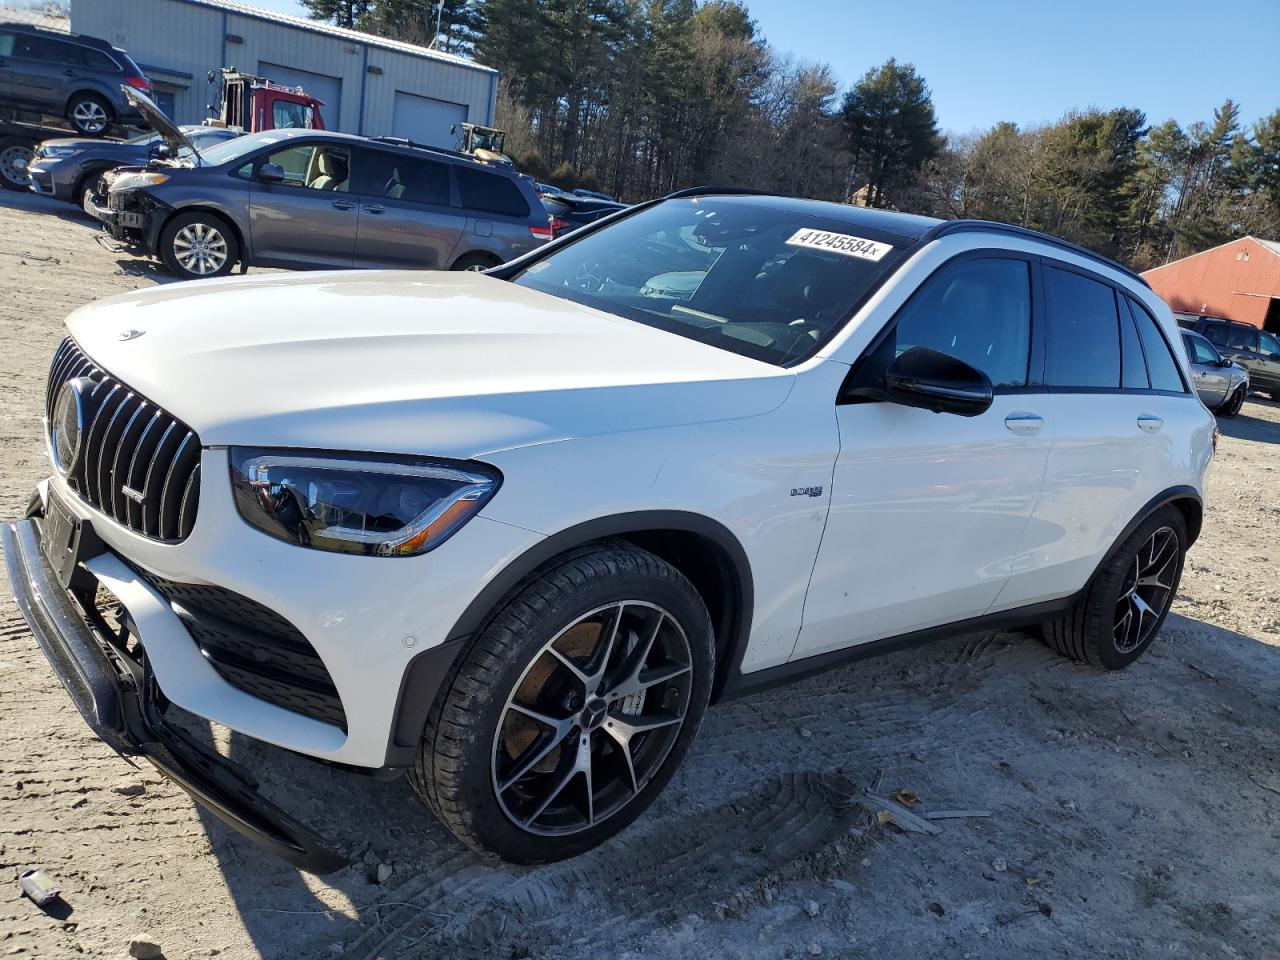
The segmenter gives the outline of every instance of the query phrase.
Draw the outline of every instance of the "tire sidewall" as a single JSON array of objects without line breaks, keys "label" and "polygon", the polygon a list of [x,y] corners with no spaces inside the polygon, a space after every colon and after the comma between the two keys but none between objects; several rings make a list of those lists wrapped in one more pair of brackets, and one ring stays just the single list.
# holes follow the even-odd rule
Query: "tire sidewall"
[{"label": "tire sidewall", "polygon": [[[1188,536],[1184,516],[1178,508],[1171,505],[1157,510],[1132,533],[1107,561],[1090,590],[1088,617],[1089,622],[1097,625],[1092,645],[1099,664],[1108,669],[1122,669],[1140,658],[1159,635],[1176,596],[1185,562]],[[1157,529],[1168,526],[1173,530],[1178,540],[1179,551],[1170,599],[1145,641],[1132,650],[1122,651],[1117,648],[1114,636],[1115,610],[1125,578],[1139,550]]]},{"label": "tire sidewall", "polygon": [[[73,128],[84,137],[104,137],[110,129],[115,119],[115,113],[110,103],[100,95],[94,94],[77,94],[68,102],[67,111],[67,118]],[[75,109],[77,105],[86,102],[93,102],[104,110],[106,118],[102,129],[97,131],[86,130],[80,126],[75,117]]]},{"label": "tire sidewall", "polygon": [[[161,232],[159,240],[160,256],[166,267],[176,276],[184,280],[199,280],[216,278],[230,274],[240,257],[239,245],[235,235],[227,221],[219,216],[202,212],[193,212],[174,216],[165,225]],[[216,228],[226,241],[228,246],[227,260],[219,270],[206,274],[193,273],[183,268],[176,256],[174,249],[174,240],[178,232],[184,227],[198,222]]]},{"label": "tire sidewall", "polygon": [[[694,588],[683,579],[657,578],[643,574],[624,574],[595,578],[582,589],[569,593],[557,590],[548,608],[539,612],[537,629],[525,632],[523,620],[511,619],[512,607],[520,605],[520,597],[491,623],[484,634],[521,631],[520,656],[506,658],[498,675],[461,706],[473,719],[475,735],[469,740],[460,786],[469,803],[464,813],[471,833],[482,836],[489,851],[512,862],[533,863],[562,859],[590,849],[632,823],[663,789],[680,765],[700,725],[710,696],[714,657],[714,641],[709,617]],[[513,823],[498,802],[492,782],[492,760],[496,733],[509,695],[537,654],[556,634],[587,613],[618,600],[642,600],[657,604],[678,620],[689,642],[694,674],[683,727],[658,771],[627,805],[591,829],[572,835],[542,836],[526,832]],[[548,598],[548,591],[539,590],[540,598]]]}]

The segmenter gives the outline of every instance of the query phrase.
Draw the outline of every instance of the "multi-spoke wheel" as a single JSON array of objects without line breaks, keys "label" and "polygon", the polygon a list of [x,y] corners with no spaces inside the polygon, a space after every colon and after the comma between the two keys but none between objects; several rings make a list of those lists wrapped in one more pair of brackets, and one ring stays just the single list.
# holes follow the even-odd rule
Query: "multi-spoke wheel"
[{"label": "multi-spoke wheel", "polygon": [[1064,655],[1111,669],[1122,668],[1137,659],[1154,640],[1168,612],[1180,580],[1188,537],[1185,517],[1179,508],[1167,505],[1145,520],[1104,563],[1095,575],[1082,600],[1066,615],[1043,625],[1044,640]]},{"label": "multi-spoke wheel", "polygon": [[115,118],[110,104],[99,95],[90,93],[81,93],[73,96],[68,104],[67,113],[68,118],[77,131],[83,135],[96,137],[104,134]]},{"label": "multi-spoke wheel", "polygon": [[554,860],[587,850],[620,830],[637,817],[673,774],[700,722],[710,692],[713,640],[708,616],[699,594],[678,570],[651,554],[627,544],[603,543],[555,562],[507,603],[478,638],[429,721],[414,779],[419,792],[455,833],[472,846],[522,863]]},{"label": "multi-spoke wheel", "polygon": [[188,214],[180,214],[169,221],[161,232],[159,244],[162,259],[172,272],[183,279],[193,279],[220,276],[228,274],[240,256],[234,233],[223,219],[214,214],[199,211]]}]

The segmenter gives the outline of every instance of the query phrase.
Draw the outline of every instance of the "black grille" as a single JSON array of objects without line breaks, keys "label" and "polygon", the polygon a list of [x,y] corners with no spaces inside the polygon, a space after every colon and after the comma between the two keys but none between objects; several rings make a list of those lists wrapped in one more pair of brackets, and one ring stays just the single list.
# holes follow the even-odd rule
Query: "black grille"
[{"label": "black grille", "polygon": [[166,598],[208,660],[223,678],[243,691],[280,707],[346,729],[345,713],[334,683],[319,655],[299,630],[276,612],[248,598],[221,587],[178,583],[141,570],[141,575]]},{"label": "black grille", "polygon": [[186,539],[195,523],[199,493],[200,439],[190,428],[119,381],[93,363],[70,338],[65,339],[56,352],[49,376],[45,413],[51,422],[59,391],[66,382],[82,376],[95,384],[85,395],[85,418],[79,459],[67,480],[72,489],[83,499],[113,519],[139,533],[156,540],[175,542]]}]

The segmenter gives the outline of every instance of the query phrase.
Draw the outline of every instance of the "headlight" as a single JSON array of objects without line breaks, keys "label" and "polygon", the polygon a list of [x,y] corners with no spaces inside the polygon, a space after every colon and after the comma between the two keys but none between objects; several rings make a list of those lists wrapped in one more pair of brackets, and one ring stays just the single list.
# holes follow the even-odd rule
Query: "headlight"
[{"label": "headlight", "polygon": [[110,188],[116,191],[128,191],[163,184],[171,178],[168,174],[145,172],[122,175],[111,181]]},{"label": "headlight", "polygon": [[43,146],[40,151],[40,155],[50,158],[59,159],[63,159],[73,157],[85,151],[81,148],[61,146]]},{"label": "headlight", "polygon": [[382,556],[410,556],[428,552],[450,537],[486,504],[501,484],[500,473],[485,466],[408,458],[236,448],[230,450],[231,479],[237,508],[244,520],[273,537],[302,546],[345,553]]}]

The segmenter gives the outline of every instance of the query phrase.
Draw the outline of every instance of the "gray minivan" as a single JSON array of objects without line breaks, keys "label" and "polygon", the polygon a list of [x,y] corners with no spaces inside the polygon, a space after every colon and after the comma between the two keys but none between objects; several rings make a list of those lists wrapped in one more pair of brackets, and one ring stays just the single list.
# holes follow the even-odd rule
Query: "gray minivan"
[{"label": "gray minivan", "polygon": [[327,131],[288,129],[251,134],[198,151],[148,100],[130,92],[144,114],[169,142],[169,155],[142,168],[122,168],[105,176],[106,196],[90,195],[84,208],[104,223],[111,236],[163,261],[173,273],[185,279],[225,275],[235,264],[292,268],[408,268],[484,270],[527,252],[552,237],[547,213],[533,191],[510,170],[486,165],[448,151]]}]

